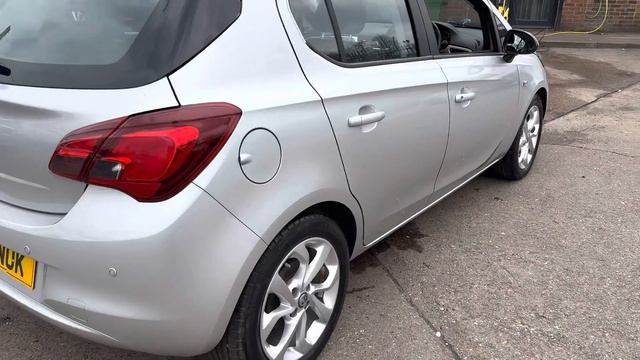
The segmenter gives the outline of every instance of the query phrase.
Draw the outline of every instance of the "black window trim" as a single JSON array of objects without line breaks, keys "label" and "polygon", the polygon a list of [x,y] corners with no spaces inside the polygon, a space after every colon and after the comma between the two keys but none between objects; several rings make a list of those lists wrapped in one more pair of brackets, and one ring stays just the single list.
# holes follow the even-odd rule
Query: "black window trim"
[{"label": "black window trim", "polygon": [[[428,39],[425,29],[424,17],[418,4],[424,0],[404,0],[406,6],[411,20],[413,33],[416,41],[418,56],[414,57],[353,63],[349,63],[337,60],[325,54],[315,50],[307,41],[306,43],[309,48],[324,59],[338,66],[345,68],[357,68],[405,63],[429,60],[434,58],[431,51],[432,44]],[[344,53],[344,45],[333,6],[332,0],[324,0],[326,4],[329,15],[336,40],[340,56]]]},{"label": "black window trim", "polygon": [[[444,54],[439,54],[437,50],[434,53],[433,58],[438,59],[461,58],[465,57],[488,56],[503,56],[504,54],[500,41],[493,11],[483,2],[478,0],[473,0],[481,2],[488,12],[490,20],[490,25],[486,25],[492,27],[491,31],[489,31],[490,39],[494,50],[488,50],[466,53]],[[435,32],[431,26],[426,26],[426,24],[432,24],[431,16],[424,0],[418,0],[419,5],[422,12],[424,23],[431,48],[436,49],[439,47],[436,40]]]}]

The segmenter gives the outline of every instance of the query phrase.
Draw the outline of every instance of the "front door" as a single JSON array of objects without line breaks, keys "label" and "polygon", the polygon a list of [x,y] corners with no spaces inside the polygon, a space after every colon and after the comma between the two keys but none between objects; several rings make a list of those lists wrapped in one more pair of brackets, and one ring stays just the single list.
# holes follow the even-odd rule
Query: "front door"
[{"label": "front door", "polygon": [[436,58],[448,80],[448,91],[450,107],[450,129],[448,146],[445,158],[436,186],[437,195],[446,193],[475,174],[505,152],[511,140],[509,135],[513,130],[513,123],[518,121],[519,77],[517,66],[504,61],[501,55],[492,10],[481,0],[424,0],[431,20],[437,30],[431,37],[439,45],[440,51]]},{"label": "front door", "polygon": [[513,123],[520,117],[517,113],[519,97],[518,70],[516,65],[506,63],[499,54],[494,56],[461,57],[438,60],[449,81],[449,89],[451,129],[448,148],[436,189],[442,190],[465,180],[493,160],[504,151],[511,140],[508,135],[513,132]]},{"label": "front door", "polygon": [[[437,62],[425,56],[428,52],[425,32],[416,32],[412,24],[422,24],[419,8],[411,9],[404,0],[333,0],[326,2],[332,9],[325,9],[325,1],[310,1],[290,0],[288,4],[293,14],[293,19],[284,18],[286,27],[303,69],[311,84],[322,98],[341,152],[351,191],[360,203],[364,215],[365,243],[370,243],[382,237],[401,223],[427,206],[445,153],[449,128],[449,109],[446,79]],[[332,25],[329,13],[335,14],[334,20]]]}]

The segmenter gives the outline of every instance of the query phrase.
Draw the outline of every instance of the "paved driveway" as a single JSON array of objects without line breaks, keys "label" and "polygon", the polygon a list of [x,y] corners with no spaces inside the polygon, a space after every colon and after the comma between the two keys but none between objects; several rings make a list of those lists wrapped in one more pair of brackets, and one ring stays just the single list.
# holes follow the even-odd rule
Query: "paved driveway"
[{"label": "paved driveway", "polygon": [[[367,359],[552,358],[567,359],[640,358],[640,153],[640,106],[637,99],[640,86],[627,87],[640,79],[640,50],[551,50],[544,54],[554,88],[552,92],[551,117],[568,114],[546,125],[541,152],[531,175],[522,182],[511,183],[485,177],[479,178],[354,262],[348,298],[338,329],[324,354],[325,359]],[[98,346],[59,331],[24,312],[4,299],[0,299],[0,359],[163,359]],[[593,74],[597,68],[612,75]]]},{"label": "paved driveway", "polygon": [[640,107],[635,99],[640,85],[603,99],[592,105],[549,124],[544,134],[544,145],[533,173],[525,181],[510,183],[484,177],[475,181],[354,263],[352,267],[352,290],[339,329],[324,358],[371,359],[440,359],[447,358],[494,359],[549,358],[566,359],[640,359],[640,166]]}]

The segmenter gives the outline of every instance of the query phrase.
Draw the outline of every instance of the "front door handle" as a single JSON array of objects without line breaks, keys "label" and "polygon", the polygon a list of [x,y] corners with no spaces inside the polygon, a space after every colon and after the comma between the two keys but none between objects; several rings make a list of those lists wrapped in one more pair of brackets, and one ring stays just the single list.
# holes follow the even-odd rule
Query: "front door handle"
[{"label": "front door handle", "polygon": [[376,112],[362,115],[353,116],[348,119],[348,123],[349,127],[358,127],[379,122],[383,120],[386,116],[385,112],[381,111]]},{"label": "front door handle", "polygon": [[476,95],[475,93],[471,92],[467,92],[465,93],[461,93],[457,95],[456,94],[455,101],[457,103],[463,103],[475,99]]}]

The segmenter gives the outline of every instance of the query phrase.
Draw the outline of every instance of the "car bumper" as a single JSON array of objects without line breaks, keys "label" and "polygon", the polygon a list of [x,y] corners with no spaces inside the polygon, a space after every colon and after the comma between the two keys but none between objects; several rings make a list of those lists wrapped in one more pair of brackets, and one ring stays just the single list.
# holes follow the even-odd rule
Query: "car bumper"
[{"label": "car bumper", "polygon": [[30,256],[38,262],[34,290],[26,288],[4,274],[0,274],[0,292],[38,316],[71,333],[107,345],[156,354],[178,356],[193,356],[209,351],[217,344],[223,335],[238,298],[255,264],[266,247],[263,241],[196,185],[191,185],[176,197],[161,203],[143,204],[113,190],[90,186],[71,212],[63,216],[42,215],[0,203],[0,244],[24,254],[27,246]]}]

